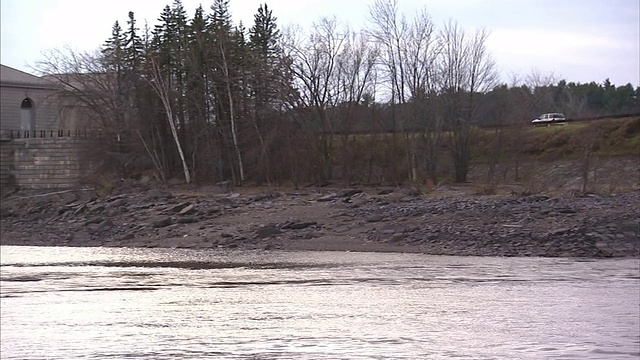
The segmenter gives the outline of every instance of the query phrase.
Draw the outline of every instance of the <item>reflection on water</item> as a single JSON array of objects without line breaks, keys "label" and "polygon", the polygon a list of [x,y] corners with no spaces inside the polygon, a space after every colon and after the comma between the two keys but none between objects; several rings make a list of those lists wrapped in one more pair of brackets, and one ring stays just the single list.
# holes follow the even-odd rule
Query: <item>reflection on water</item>
[{"label": "reflection on water", "polygon": [[579,359],[623,358],[636,359],[640,356],[640,272],[638,260],[589,260],[522,258],[445,257],[405,254],[314,252],[235,252],[153,249],[1,247],[1,355],[3,359],[210,358],[245,359],[371,359],[465,358],[535,359],[546,358]]}]

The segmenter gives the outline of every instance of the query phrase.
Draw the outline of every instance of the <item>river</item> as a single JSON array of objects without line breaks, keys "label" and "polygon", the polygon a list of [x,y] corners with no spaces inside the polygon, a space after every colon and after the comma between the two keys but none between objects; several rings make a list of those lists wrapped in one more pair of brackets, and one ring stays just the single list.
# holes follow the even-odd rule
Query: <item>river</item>
[{"label": "river", "polygon": [[433,256],[414,254],[327,252],[262,252],[171,249],[83,248],[1,246],[0,251],[1,359],[390,359],[637,359],[640,355],[640,261],[632,259],[595,260],[552,258],[508,258]]}]

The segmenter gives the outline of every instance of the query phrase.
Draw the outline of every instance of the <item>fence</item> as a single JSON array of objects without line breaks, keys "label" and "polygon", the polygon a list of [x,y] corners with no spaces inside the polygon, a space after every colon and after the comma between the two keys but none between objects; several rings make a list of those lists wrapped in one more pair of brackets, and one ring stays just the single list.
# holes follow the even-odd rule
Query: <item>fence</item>
[{"label": "fence", "polygon": [[51,130],[3,130],[1,138],[16,139],[39,138],[96,138],[102,136],[102,132],[97,130],[77,130],[79,129],[71,130],[69,129],[65,130],[61,129],[55,130],[49,129]]}]

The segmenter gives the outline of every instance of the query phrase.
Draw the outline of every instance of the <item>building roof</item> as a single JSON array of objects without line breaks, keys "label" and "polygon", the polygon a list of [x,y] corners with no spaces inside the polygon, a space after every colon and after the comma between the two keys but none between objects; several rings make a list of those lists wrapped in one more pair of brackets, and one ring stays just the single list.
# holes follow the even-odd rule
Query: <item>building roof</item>
[{"label": "building roof", "polygon": [[40,88],[60,88],[57,84],[46,80],[40,77],[0,64],[0,85],[5,86],[27,87]]}]

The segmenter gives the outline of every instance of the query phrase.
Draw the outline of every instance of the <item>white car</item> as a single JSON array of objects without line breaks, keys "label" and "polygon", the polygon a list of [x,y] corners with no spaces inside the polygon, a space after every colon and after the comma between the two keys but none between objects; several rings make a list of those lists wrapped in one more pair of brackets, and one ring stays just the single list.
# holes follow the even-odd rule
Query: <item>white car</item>
[{"label": "white car", "polygon": [[546,113],[548,114],[543,114],[538,117],[531,122],[535,125],[544,124],[559,123],[563,123],[567,121],[565,116],[561,113]]}]

